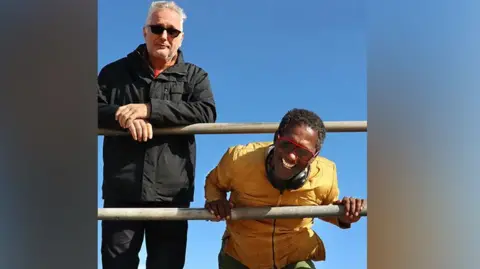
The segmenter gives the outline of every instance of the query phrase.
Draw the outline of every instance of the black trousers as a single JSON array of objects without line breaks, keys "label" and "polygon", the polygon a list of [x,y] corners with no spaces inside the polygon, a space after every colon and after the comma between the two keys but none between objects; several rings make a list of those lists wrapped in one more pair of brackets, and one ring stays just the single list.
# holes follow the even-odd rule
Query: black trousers
[{"label": "black trousers", "polygon": [[[187,239],[188,221],[102,221],[102,235],[101,250],[103,269],[137,269],[140,262],[139,253],[145,236],[146,250],[147,254],[146,265],[146,269],[159,269],[163,268],[174,269],[183,269],[185,262]],[[140,204],[124,203],[109,201],[105,201],[104,208],[121,207],[181,207],[185,208],[189,207],[189,203],[185,204],[161,203],[144,203]]]}]

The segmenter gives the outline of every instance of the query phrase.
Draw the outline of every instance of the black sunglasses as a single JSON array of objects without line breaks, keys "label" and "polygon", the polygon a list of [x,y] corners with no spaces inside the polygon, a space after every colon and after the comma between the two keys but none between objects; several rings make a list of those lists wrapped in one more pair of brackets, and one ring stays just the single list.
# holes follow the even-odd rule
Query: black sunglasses
[{"label": "black sunglasses", "polygon": [[148,26],[153,34],[160,35],[162,35],[164,31],[167,31],[167,34],[172,37],[175,38],[181,33],[181,31],[174,28],[165,28],[164,26],[160,25],[148,25]]},{"label": "black sunglasses", "polygon": [[286,153],[290,153],[294,152],[294,153],[301,161],[306,163],[316,156],[318,152],[313,152],[302,145],[301,145],[290,139],[285,137],[279,137],[277,141],[278,148],[282,151]]}]

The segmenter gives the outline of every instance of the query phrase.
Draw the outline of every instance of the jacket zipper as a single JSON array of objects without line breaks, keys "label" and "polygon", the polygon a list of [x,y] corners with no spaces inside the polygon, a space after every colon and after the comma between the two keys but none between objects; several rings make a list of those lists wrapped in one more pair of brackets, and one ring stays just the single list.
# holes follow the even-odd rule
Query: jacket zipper
[{"label": "jacket zipper", "polygon": [[[277,269],[275,262],[275,245],[274,241],[276,225],[276,220],[278,219],[274,219],[273,223],[272,240],[272,251],[273,265],[273,269]],[[277,208],[280,205],[283,193],[283,190],[281,190],[280,193],[280,195],[277,201]]]}]

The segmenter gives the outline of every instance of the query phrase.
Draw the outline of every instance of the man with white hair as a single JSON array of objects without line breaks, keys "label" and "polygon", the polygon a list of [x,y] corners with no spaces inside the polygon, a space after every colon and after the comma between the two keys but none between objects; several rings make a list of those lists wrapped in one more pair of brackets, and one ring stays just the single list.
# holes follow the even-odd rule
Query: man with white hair
[{"label": "man with white hair", "polygon": [[[180,48],[184,37],[183,22],[186,18],[182,9],[173,2],[158,1],[151,4],[143,31],[145,43],[140,45],[125,57],[106,65],[98,74],[98,128],[128,130],[130,136],[105,137],[103,148],[103,191],[104,207],[188,207],[193,200],[196,147],[194,135],[171,135],[153,136],[152,131],[153,127],[169,127],[201,123],[213,123],[216,119],[216,108],[207,72],[195,65],[185,62]],[[103,221],[101,250],[103,269],[137,269],[139,264],[139,253],[145,235],[147,251],[146,269],[160,268],[179,269],[184,267],[188,225],[187,221]]]}]

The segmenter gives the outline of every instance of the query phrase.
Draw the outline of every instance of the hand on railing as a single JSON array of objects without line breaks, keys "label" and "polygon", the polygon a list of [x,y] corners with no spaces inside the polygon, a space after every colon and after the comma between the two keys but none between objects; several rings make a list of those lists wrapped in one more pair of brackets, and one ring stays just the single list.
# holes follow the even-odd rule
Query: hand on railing
[{"label": "hand on railing", "polygon": [[116,110],[115,118],[119,123],[122,128],[127,128],[130,124],[130,122],[136,119],[148,119],[150,116],[151,111],[151,107],[147,104],[128,104],[118,108],[117,112]]},{"label": "hand on railing", "polygon": [[143,119],[136,119],[132,121],[131,121],[127,127],[129,131],[129,132],[134,140],[140,142],[145,142],[153,138],[153,129],[151,124],[147,121]]},{"label": "hand on railing", "polygon": [[339,200],[332,203],[335,205],[340,205],[344,206],[345,210],[345,214],[341,216],[339,216],[339,219],[342,223],[349,224],[357,222],[361,217],[360,213],[366,206],[367,205],[365,200],[363,199],[354,198],[350,197],[345,197],[341,200]]},{"label": "hand on railing", "polygon": [[232,218],[231,217],[231,210],[234,206],[233,203],[232,203],[225,199],[221,199],[221,200],[212,201],[205,204],[205,208],[213,215],[214,215],[216,219],[211,221],[215,221],[217,222],[223,220]]}]

